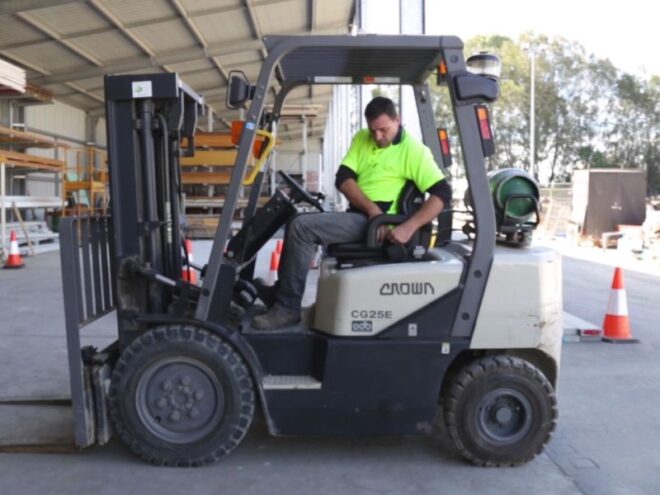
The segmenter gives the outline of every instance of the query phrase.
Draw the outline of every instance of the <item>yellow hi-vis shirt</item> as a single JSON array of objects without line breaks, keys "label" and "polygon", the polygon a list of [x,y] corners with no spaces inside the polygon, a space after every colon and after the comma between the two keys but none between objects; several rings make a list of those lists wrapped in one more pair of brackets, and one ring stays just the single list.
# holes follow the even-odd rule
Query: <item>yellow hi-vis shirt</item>
[{"label": "yellow hi-vis shirt", "polygon": [[398,197],[407,180],[412,180],[420,191],[424,192],[445,177],[434,160],[431,150],[409,133],[402,129],[400,142],[391,144],[385,148],[379,148],[377,144],[372,138],[368,129],[362,129],[354,137],[349,150],[341,163],[355,172],[357,176],[357,184],[368,199],[378,203],[392,203],[386,213],[393,214],[398,213]]}]

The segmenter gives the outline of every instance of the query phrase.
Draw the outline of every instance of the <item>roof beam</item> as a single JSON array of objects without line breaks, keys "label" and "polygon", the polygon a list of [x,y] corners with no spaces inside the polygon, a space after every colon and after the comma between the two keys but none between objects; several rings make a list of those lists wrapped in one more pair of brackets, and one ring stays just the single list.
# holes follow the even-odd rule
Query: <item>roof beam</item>
[{"label": "roof beam", "polygon": [[[176,10],[187,27],[204,51],[208,48],[208,43],[189,14],[179,0],[170,0]],[[210,59],[226,83],[229,79],[228,73],[221,63],[218,57],[212,55]],[[219,119],[226,127],[231,127],[231,124],[227,122],[224,118],[220,117]],[[210,116],[211,127],[213,127],[213,117],[217,112],[213,112]]]},{"label": "roof beam", "polygon": [[132,33],[128,27],[108,9],[106,5],[102,4],[99,0],[91,0],[91,4],[94,10],[104,18],[108,22],[115,27],[109,31],[119,30],[121,34],[125,36],[131,42],[139,48],[150,57],[154,57],[155,53],[139,37]]},{"label": "roof beam", "polygon": [[[180,19],[180,15],[168,15],[140,21],[123,23],[123,30],[129,30],[136,29],[142,27],[165,23]],[[247,8],[242,5],[240,6],[225,6],[206,9],[190,12],[186,15],[191,19],[200,18],[212,15],[233,12],[242,11]],[[106,28],[98,28],[90,30],[85,30],[64,35],[60,35],[61,39],[72,39],[99,34],[107,34],[117,30],[112,27]],[[6,50],[15,49],[42,43],[42,40],[32,40],[0,46],[0,49]],[[256,7],[280,3],[289,0],[263,0],[252,3]],[[73,2],[75,0],[63,0],[65,1],[43,2],[54,4],[49,6]],[[82,0],[89,2],[98,9],[99,2],[96,0]],[[28,1],[16,0],[16,5],[20,5],[31,2]],[[2,15],[5,2],[0,2],[0,15]],[[15,9],[16,12],[31,10],[24,8]],[[110,23],[118,25],[116,21]],[[105,6],[104,11],[109,12]],[[10,8],[7,13],[12,13]],[[8,0],[13,3],[14,0]]]},{"label": "roof beam", "polygon": [[[302,103],[307,102],[316,103],[316,100],[321,100],[326,101],[332,98],[332,91],[330,91],[325,93],[317,94],[311,98],[306,94],[303,95],[299,94],[296,96],[290,94],[285,101],[285,105],[291,103]],[[225,101],[226,93],[226,88],[215,89],[207,88],[196,88],[196,91],[204,95],[207,102],[208,101]]]},{"label": "roof beam", "polygon": [[[55,72],[50,75],[33,78],[32,82],[41,85],[64,83],[102,76],[108,73],[119,73],[151,67],[161,67],[166,65],[187,62],[193,60],[234,54],[264,48],[261,40],[242,38],[227,41],[209,44],[205,50],[198,47],[180,49],[162,53],[153,57],[142,56],[125,58],[100,67],[90,67],[86,65],[76,67],[60,72]],[[336,22],[325,25],[316,26],[317,30],[330,29],[343,26],[344,22]]]},{"label": "roof beam", "polygon": [[[268,55],[268,53],[263,42],[263,37],[254,8],[256,3],[252,0],[242,0],[246,10],[246,12],[253,36],[258,40],[260,47],[259,51],[261,55],[264,61]],[[278,83],[274,83],[271,87],[272,92],[276,97],[280,87]],[[282,81],[279,65],[275,67],[276,80]]]},{"label": "roof beam", "polygon": [[[199,73],[208,71],[213,69],[207,67],[196,69],[185,71],[177,71],[177,72],[185,82],[185,77],[191,75],[199,74]],[[99,79],[98,84],[86,88],[90,91],[99,91],[103,90],[104,86],[103,81]],[[58,96],[62,97],[72,95],[70,93],[57,92]],[[217,90],[217,84],[211,87]]]},{"label": "roof beam", "polygon": [[18,12],[16,16],[28,25],[38,30],[68,49],[76,55],[97,66],[98,66],[103,64],[95,57],[83,49],[71,42],[67,40],[62,39],[59,34],[41,22],[34,18],[29,14],[22,12]]},{"label": "roof beam", "polygon": [[[180,2],[180,0],[170,0],[174,7],[189,30],[200,45],[202,49],[206,50],[208,47],[208,43],[191,18],[188,13]],[[224,80],[228,82],[228,74],[226,70],[222,65],[217,56],[211,56],[210,58],[213,63]]]},{"label": "roof beam", "polygon": [[[91,0],[91,4],[94,9],[98,13],[117,29],[131,42],[153,60],[156,54],[146,43],[128,28],[126,26],[117,16],[115,16],[107,6],[103,4],[101,0]],[[173,72],[169,66],[163,64],[158,67],[160,67],[169,72]]]},{"label": "roof beam", "polygon": [[252,0],[243,0],[243,4],[247,14],[248,20],[253,37],[259,41],[260,47],[260,52],[263,58],[265,59],[267,55],[267,52],[263,43],[262,40],[263,37],[258,23],[254,9]]},{"label": "roof beam", "polygon": [[[300,126],[300,127],[279,133],[277,133],[277,138],[291,138],[299,136],[302,136],[304,127]],[[308,127],[307,132],[308,136],[314,134],[318,133],[322,134],[325,129],[325,124],[321,125],[313,126]]]},{"label": "roof beam", "polygon": [[310,33],[315,29],[316,19],[316,15],[315,0],[307,0],[307,8],[308,20],[307,22],[308,26],[308,30]]}]

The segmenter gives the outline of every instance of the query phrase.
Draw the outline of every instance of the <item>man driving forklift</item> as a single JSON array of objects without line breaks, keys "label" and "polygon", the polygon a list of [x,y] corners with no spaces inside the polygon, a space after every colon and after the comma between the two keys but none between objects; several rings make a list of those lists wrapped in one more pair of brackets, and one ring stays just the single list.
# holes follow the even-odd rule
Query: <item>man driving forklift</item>
[{"label": "man driving forklift", "polygon": [[419,210],[404,222],[392,228],[383,224],[378,231],[378,239],[393,244],[405,244],[419,228],[436,218],[451,199],[451,188],[433,157],[431,150],[403,128],[393,100],[378,95],[368,103],[364,113],[369,128],[360,130],[354,137],[350,148],[337,172],[335,185],[348,199],[350,206],[347,212],[329,212],[298,215],[288,225],[276,287],[266,287],[262,281],[258,281],[260,295],[271,309],[253,319],[252,327],[259,330],[273,330],[296,324],[301,319],[301,303],[311,260],[318,244],[350,243],[364,240],[369,221],[380,214],[397,214],[397,200],[406,182],[413,181],[418,190],[428,193],[428,197]]}]

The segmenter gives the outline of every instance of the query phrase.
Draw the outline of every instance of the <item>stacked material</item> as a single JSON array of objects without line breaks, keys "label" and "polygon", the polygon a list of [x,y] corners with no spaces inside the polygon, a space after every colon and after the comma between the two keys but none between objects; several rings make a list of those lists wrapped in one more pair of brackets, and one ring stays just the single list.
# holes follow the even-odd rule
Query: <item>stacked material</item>
[{"label": "stacked material", "polygon": [[0,94],[8,94],[12,95],[25,93],[26,89],[26,76],[24,70],[10,63],[0,59]]}]

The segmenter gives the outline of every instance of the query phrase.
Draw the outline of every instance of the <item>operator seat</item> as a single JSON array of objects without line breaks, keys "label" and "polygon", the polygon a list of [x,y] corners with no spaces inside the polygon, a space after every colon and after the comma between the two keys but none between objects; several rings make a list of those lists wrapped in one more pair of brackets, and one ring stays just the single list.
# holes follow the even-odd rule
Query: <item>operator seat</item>
[{"label": "operator seat", "polygon": [[[425,249],[429,248],[432,232],[432,224],[429,223],[418,230],[406,245],[389,245],[385,244],[377,246],[371,244],[368,237],[364,242],[332,244],[328,245],[328,255],[336,258],[340,261],[355,260],[387,259],[391,261],[402,261],[413,258],[412,253],[416,246],[421,246]],[[424,194],[418,189],[413,181],[407,181],[402,189],[398,199],[398,215],[383,215],[373,218],[370,222],[370,230],[375,229],[374,222],[378,222],[378,225],[387,224],[400,224],[415,213],[421,207],[425,200]]]}]

